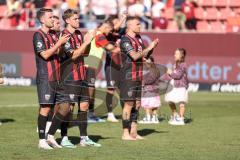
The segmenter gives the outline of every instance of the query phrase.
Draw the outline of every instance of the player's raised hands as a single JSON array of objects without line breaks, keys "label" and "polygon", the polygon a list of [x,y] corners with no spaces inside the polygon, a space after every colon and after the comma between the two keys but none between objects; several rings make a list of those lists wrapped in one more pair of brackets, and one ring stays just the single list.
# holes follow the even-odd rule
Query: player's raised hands
[{"label": "player's raised hands", "polygon": [[91,43],[92,39],[96,36],[97,31],[95,30],[90,30],[92,31],[88,31],[84,36],[84,42],[88,44]]},{"label": "player's raised hands", "polygon": [[159,39],[158,38],[154,40],[150,43],[150,46],[149,44],[150,49],[154,49],[158,44],[159,43]]}]

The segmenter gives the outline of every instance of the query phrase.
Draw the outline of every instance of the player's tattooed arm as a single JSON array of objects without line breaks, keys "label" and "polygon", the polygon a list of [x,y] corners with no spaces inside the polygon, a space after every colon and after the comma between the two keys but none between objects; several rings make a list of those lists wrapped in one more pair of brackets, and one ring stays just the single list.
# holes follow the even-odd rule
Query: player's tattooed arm
[{"label": "player's tattooed arm", "polygon": [[108,44],[104,47],[105,50],[110,51],[112,52],[110,53],[120,53],[120,48],[116,46],[114,46],[114,45],[110,43]]},{"label": "player's tattooed arm", "polygon": [[138,61],[137,60],[142,58],[143,57],[148,57],[150,52],[151,53],[153,52],[151,52],[157,45],[159,40],[157,39],[154,40],[154,41],[150,43],[150,45],[141,52],[136,52],[132,45],[130,41],[126,40],[122,40],[120,46],[121,46],[121,50],[124,52],[126,52],[134,61]]}]

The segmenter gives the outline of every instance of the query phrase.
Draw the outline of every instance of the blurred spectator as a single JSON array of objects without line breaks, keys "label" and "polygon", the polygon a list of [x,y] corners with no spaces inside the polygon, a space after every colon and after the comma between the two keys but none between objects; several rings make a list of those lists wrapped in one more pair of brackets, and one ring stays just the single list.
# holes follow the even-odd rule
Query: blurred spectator
[{"label": "blurred spectator", "polygon": [[23,6],[24,10],[23,10],[21,15],[20,18],[20,22],[18,28],[21,29],[31,27],[29,28],[34,27],[35,27],[35,26],[36,10],[35,5],[32,1],[28,1],[24,3]]},{"label": "blurred spectator", "polygon": [[185,14],[183,13],[181,9],[176,9],[174,14],[174,18],[173,18],[175,22],[176,20],[179,31],[185,30],[185,26],[186,18]]},{"label": "blurred spectator", "polygon": [[158,30],[162,29],[166,29],[167,27],[168,22],[166,18],[164,16],[165,9],[164,11],[165,4],[162,1],[158,0],[152,0],[152,4],[151,15],[152,19],[153,29]]},{"label": "blurred spectator", "polygon": [[90,12],[90,8],[89,4],[90,6],[89,0],[79,0],[80,14],[81,21],[80,22],[80,26],[81,28],[85,28],[86,27],[85,24],[88,20],[89,18],[88,19]]},{"label": "blurred spectator", "polygon": [[175,0],[174,5],[174,7],[176,10],[181,9],[182,4],[186,1],[184,0]]},{"label": "blurred spectator", "polygon": [[129,6],[128,9],[128,14],[131,16],[136,16],[140,18],[142,26],[144,27],[142,28],[146,28],[144,29],[148,28],[149,23],[148,22],[149,19],[147,18],[148,14],[149,16],[151,15],[146,13],[148,13],[147,10],[146,6],[144,6],[143,0],[136,0],[136,3]]},{"label": "blurred spectator", "polygon": [[145,11],[145,7],[142,0],[137,0],[135,4],[130,5],[128,8],[128,14],[131,16],[136,16],[140,17],[144,16]]},{"label": "blurred spectator", "polygon": [[91,3],[90,5],[94,15],[95,15],[97,20],[103,20],[106,18],[106,14],[108,16],[113,15],[117,15],[117,0],[108,0],[106,5],[106,0],[91,0],[90,3]]},{"label": "blurred spectator", "polygon": [[152,7],[151,12],[152,18],[157,18],[161,17],[161,10],[165,8],[165,5],[162,1],[158,0],[152,0]]},{"label": "blurred spectator", "polygon": [[151,12],[152,2],[151,0],[143,0],[143,3],[146,9],[146,12],[150,13],[149,14],[150,16]]},{"label": "blurred spectator", "polygon": [[168,25],[168,21],[167,18],[166,18],[163,16],[161,15],[164,15],[165,11],[165,9],[162,9],[159,11],[161,16],[159,17],[153,18],[153,29],[156,30],[163,30],[167,29]]},{"label": "blurred spectator", "polygon": [[169,8],[175,7],[174,6],[175,0],[166,0],[166,7]]},{"label": "blurred spectator", "polygon": [[19,24],[20,17],[22,9],[22,3],[20,1],[16,0],[7,0],[7,11],[6,15],[10,20],[10,26],[13,27],[17,27]]},{"label": "blurred spectator", "polygon": [[34,3],[36,8],[43,8],[45,5],[46,0],[33,0],[33,4]]},{"label": "blurred spectator", "polygon": [[78,10],[79,8],[79,0],[66,0],[66,2],[68,6],[69,10],[70,9]]},{"label": "blurred spectator", "polygon": [[192,1],[190,0],[185,0],[185,1],[182,5],[182,11],[185,15],[186,16],[186,20],[185,24],[187,29],[192,30],[196,30],[196,27],[197,19],[196,19],[194,11],[195,7]]},{"label": "blurred spectator", "polygon": [[118,13],[119,11],[118,15],[122,15],[123,13],[127,11],[128,5],[128,0],[118,0]]}]

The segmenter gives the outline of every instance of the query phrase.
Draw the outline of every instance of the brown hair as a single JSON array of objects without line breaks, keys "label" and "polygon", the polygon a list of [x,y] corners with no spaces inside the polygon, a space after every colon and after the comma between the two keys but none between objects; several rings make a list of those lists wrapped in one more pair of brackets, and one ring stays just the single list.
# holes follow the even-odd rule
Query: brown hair
[{"label": "brown hair", "polygon": [[37,13],[37,19],[40,21],[38,22],[42,22],[40,20],[44,15],[46,12],[53,12],[53,10],[48,8],[42,8],[38,10]]},{"label": "brown hair", "polygon": [[59,20],[59,17],[55,15],[54,14],[53,18]]},{"label": "brown hair", "polygon": [[79,14],[78,11],[72,9],[69,9],[65,10],[62,16],[62,18],[66,24],[66,19],[70,18],[71,17],[75,14]]},{"label": "brown hair", "polygon": [[106,19],[106,20],[101,23],[100,23],[98,27],[100,27],[104,24],[107,24],[114,28],[114,25],[111,19]]},{"label": "brown hair", "polygon": [[126,20],[126,22],[133,20],[139,20],[140,22],[140,18],[136,16],[128,16]]},{"label": "brown hair", "polygon": [[176,61],[176,66],[177,66],[181,63],[185,62],[186,52],[187,51],[183,48],[177,48],[176,51],[179,51],[181,53],[181,57],[180,60]]}]

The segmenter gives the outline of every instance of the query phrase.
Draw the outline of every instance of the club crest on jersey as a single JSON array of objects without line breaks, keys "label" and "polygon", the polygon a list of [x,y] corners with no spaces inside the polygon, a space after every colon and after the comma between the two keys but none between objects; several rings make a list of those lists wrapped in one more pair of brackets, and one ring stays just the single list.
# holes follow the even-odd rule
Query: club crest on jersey
[{"label": "club crest on jersey", "polygon": [[42,42],[37,42],[37,48],[41,48],[43,46]]},{"label": "club crest on jersey", "polygon": [[66,48],[69,48],[70,47],[70,43],[68,41],[65,45]]},{"label": "club crest on jersey", "polygon": [[57,39],[56,35],[54,35],[52,36],[55,41],[57,40]]},{"label": "club crest on jersey", "polygon": [[95,82],[95,78],[91,78],[90,81],[93,85]]},{"label": "club crest on jersey", "polygon": [[73,100],[74,100],[75,96],[74,94],[69,94],[70,99]]},{"label": "club crest on jersey", "polygon": [[45,94],[45,100],[48,101],[50,100],[51,95],[47,94]]},{"label": "club crest on jersey", "polygon": [[133,91],[128,91],[128,93],[127,93],[129,97],[132,97],[133,93]]}]

